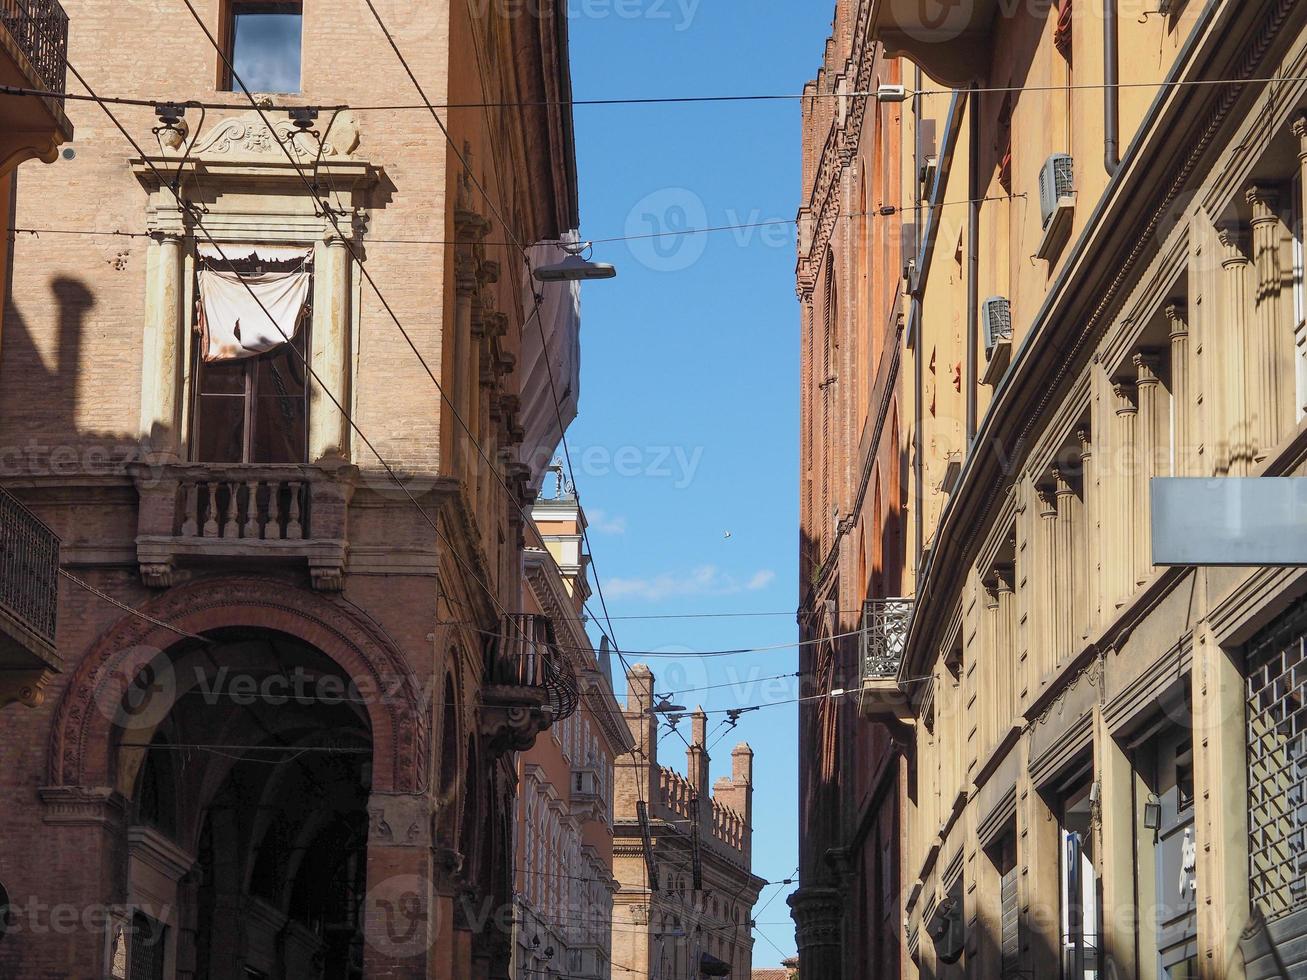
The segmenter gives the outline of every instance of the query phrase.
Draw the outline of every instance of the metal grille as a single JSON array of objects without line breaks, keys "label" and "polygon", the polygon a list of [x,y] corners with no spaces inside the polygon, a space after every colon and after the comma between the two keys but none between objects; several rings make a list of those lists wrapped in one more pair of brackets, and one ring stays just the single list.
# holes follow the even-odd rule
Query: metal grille
[{"label": "metal grille", "polygon": [[907,598],[870,599],[864,602],[861,641],[862,679],[895,677],[901,664],[914,602]]},{"label": "metal grille", "polygon": [[0,608],[51,645],[55,642],[57,598],[57,580],[59,565],[59,538],[11,495],[0,489]]},{"label": "metal grille", "polygon": [[130,961],[130,980],[164,980],[166,927],[140,912],[133,914],[133,932]]},{"label": "metal grille", "polygon": [[68,16],[56,0],[0,0],[0,20],[30,61],[49,91],[64,93],[66,86],[66,75],[68,32]]},{"label": "metal grille", "polygon": [[1261,636],[1249,649],[1247,671],[1247,719],[1251,898],[1269,922],[1307,906],[1307,607],[1302,607]]},{"label": "metal grille", "polygon": [[548,704],[553,710],[555,722],[569,717],[576,711],[579,699],[577,683],[570,665],[559,649],[552,621],[547,616],[531,614],[509,614],[505,619],[497,653],[491,666],[492,683],[541,688],[545,691]]}]

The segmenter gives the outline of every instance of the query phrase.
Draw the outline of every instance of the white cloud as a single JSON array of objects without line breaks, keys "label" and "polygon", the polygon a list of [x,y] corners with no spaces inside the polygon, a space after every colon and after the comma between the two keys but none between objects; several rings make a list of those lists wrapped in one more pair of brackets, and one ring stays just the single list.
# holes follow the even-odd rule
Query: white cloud
[{"label": "white cloud", "polygon": [[758,570],[744,580],[723,571],[712,565],[703,565],[682,573],[665,572],[652,577],[614,578],[605,582],[605,592],[615,597],[628,597],[654,602],[680,596],[723,596],[764,589],[775,579],[775,572],[767,569]]},{"label": "white cloud", "polygon": [[620,515],[609,516],[605,511],[598,509],[586,512],[588,526],[597,532],[609,535],[615,535],[624,534],[627,529],[627,521],[625,517]]}]

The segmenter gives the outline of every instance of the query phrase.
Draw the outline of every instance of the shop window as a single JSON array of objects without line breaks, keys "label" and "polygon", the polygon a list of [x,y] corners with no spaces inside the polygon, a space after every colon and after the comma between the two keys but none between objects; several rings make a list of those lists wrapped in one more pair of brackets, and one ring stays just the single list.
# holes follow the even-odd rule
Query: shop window
[{"label": "shop window", "polygon": [[[303,4],[299,2],[244,2],[238,0],[228,4],[224,27],[227,60],[250,92],[288,94],[301,91],[301,67]],[[223,64],[222,88],[239,92],[240,86]]]},{"label": "shop window", "polygon": [[1060,824],[1061,857],[1060,861],[1062,980],[1099,980],[1100,975],[1098,962],[1100,914],[1096,878],[1096,857],[1092,833],[1093,817],[1092,784],[1086,783],[1066,794],[1063,803]]},{"label": "shop window", "polygon": [[1295,915],[1307,927],[1307,808],[1307,607],[1300,606],[1293,615],[1270,629],[1250,647],[1247,660],[1247,709],[1249,845],[1251,897],[1253,904],[1271,925]]},{"label": "shop window", "polygon": [[306,266],[307,255],[287,256],[281,251],[245,249],[245,257],[228,261],[201,256],[197,308],[191,446],[195,462],[238,464],[289,464],[307,461],[308,391],[305,363],[309,352],[311,275]]}]

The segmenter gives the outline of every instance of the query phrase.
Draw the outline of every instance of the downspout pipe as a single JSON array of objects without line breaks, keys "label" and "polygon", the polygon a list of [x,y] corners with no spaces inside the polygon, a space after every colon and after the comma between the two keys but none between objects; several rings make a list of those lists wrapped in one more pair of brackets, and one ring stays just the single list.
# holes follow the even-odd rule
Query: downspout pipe
[{"label": "downspout pipe", "polygon": [[[919,573],[921,556],[924,549],[924,531],[922,513],[924,498],[924,476],[922,455],[924,444],[922,433],[923,417],[923,401],[922,388],[924,380],[919,335],[915,340],[917,349],[914,353],[914,425],[913,432],[914,522],[914,574]],[[922,117],[922,100],[920,95],[915,95],[913,101],[914,125],[914,171],[912,177],[916,188],[913,195],[916,202],[912,254],[919,257],[924,236],[923,217],[921,211],[921,191],[917,183],[923,162],[922,158],[920,133]],[[920,332],[921,308],[918,292],[913,288],[910,300],[909,329]],[[914,91],[920,92],[923,86],[923,73],[918,65],[915,69]]]},{"label": "downspout pipe", "polygon": [[1119,13],[1118,0],[1104,0],[1104,83],[1105,167],[1109,176],[1115,176],[1121,168],[1120,135]]},{"label": "downspout pipe", "polygon": [[965,412],[965,445],[969,456],[976,436],[978,421],[977,386],[978,372],[979,290],[979,253],[980,243],[981,193],[979,183],[980,151],[980,94],[973,84],[969,101],[969,194],[967,302],[967,322],[969,326],[966,347],[966,369],[964,375],[966,405]]}]

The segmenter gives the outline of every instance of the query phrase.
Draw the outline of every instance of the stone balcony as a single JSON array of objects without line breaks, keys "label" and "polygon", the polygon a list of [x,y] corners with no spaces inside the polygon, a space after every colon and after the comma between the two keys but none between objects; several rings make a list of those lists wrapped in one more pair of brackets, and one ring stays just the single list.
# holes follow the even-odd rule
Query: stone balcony
[{"label": "stone balcony", "polygon": [[913,609],[913,600],[908,598],[869,599],[864,603],[862,627],[860,633],[860,659],[861,681],[860,710],[863,717],[895,727],[911,727],[913,718],[908,697],[900,687],[898,679]]},{"label": "stone balcony", "polygon": [[906,55],[934,79],[949,86],[961,86],[982,75],[991,55],[990,43],[999,6],[995,0],[876,0],[872,14],[872,34],[891,56]]},{"label": "stone balcony", "polygon": [[40,97],[0,99],[0,174],[6,174],[21,161],[37,157],[50,163],[56,158],[58,146],[72,138],[73,128],[64,112],[62,94],[65,90],[69,20],[58,0],[0,0],[0,84],[33,89],[60,94]]},{"label": "stone balcony", "polygon": [[60,543],[58,537],[10,494],[0,489],[0,707],[13,701],[19,701],[33,707],[41,703],[44,683],[63,666],[56,647],[56,621]]},{"label": "stone balcony", "polygon": [[140,506],[136,544],[141,578],[150,587],[165,588],[172,585],[178,566],[273,564],[307,567],[314,588],[323,591],[341,590],[348,548],[348,508],[358,470],[349,466],[331,468],[303,465],[166,464],[138,467],[133,474],[139,494]]}]

